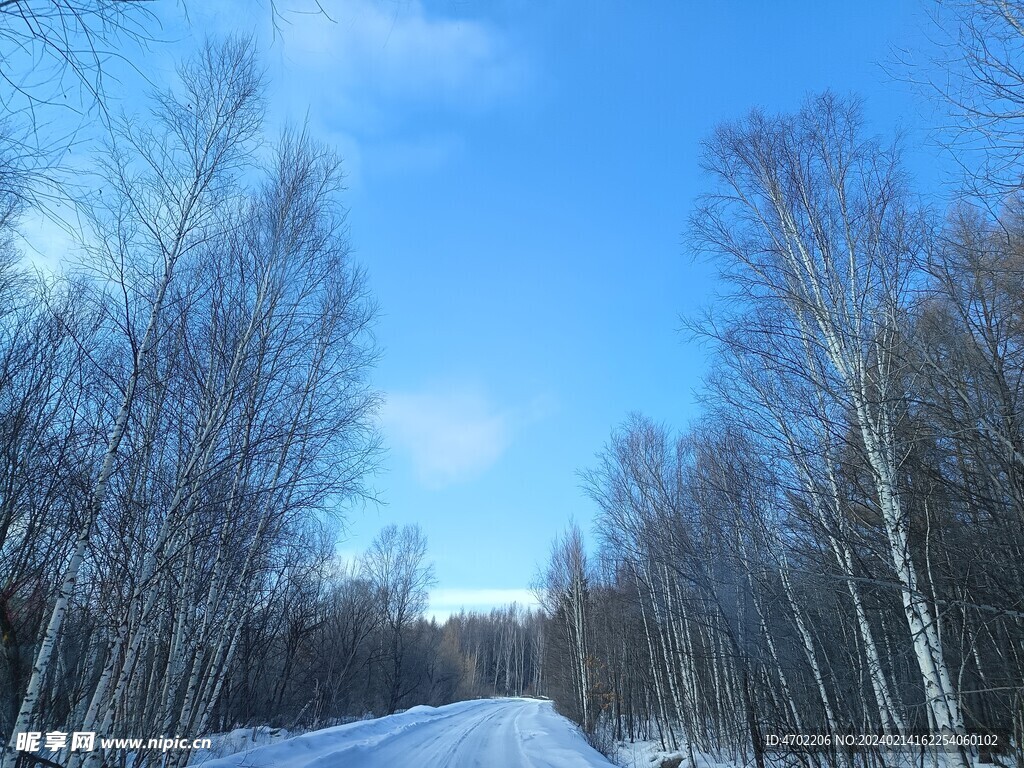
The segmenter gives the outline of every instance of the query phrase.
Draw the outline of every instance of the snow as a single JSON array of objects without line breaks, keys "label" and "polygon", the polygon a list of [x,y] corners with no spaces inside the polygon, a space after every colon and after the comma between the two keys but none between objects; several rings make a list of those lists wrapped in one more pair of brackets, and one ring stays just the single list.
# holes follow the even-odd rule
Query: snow
[{"label": "snow", "polygon": [[[624,768],[660,768],[678,763],[679,768],[740,768],[754,764],[752,759],[745,763],[737,760],[719,759],[714,756],[694,750],[694,763],[690,762],[685,744],[681,750],[666,751],[654,740],[638,740],[633,742],[621,741],[615,743],[612,757],[615,764]],[[890,768],[953,768],[961,764],[957,753],[930,751],[923,760],[919,750],[887,750],[882,753],[885,767]],[[802,762],[793,755],[770,751],[766,755],[766,765],[770,768],[789,768]],[[970,760],[972,768],[990,768],[991,764],[982,763],[978,755],[974,754]],[[858,765],[867,757],[858,757],[853,764]]]},{"label": "snow", "polygon": [[576,727],[555,712],[550,701],[530,699],[488,699],[462,702],[437,708],[420,706],[397,715],[328,728],[201,764],[205,768],[388,768],[411,764],[436,768],[595,768],[615,768],[613,764],[588,745]]},{"label": "snow", "polygon": [[197,750],[191,757],[190,764],[194,765],[207,762],[213,759],[252,749],[256,747],[279,742],[289,738],[293,735],[287,729],[264,726],[247,728],[240,728],[224,733],[211,734],[207,737],[211,742],[210,750]]},{"label": "snow", "polygon": [[664,765],[678,765],[682,768],[740,768],[740,763],[727,761],[723,762],[694,750],[695,764],[690,764],[686,749],[671,751],[663,750],[655,740],[629,742],[622,741],[616,742],[613,756],[615,764],[624,768],[660,768]]}]

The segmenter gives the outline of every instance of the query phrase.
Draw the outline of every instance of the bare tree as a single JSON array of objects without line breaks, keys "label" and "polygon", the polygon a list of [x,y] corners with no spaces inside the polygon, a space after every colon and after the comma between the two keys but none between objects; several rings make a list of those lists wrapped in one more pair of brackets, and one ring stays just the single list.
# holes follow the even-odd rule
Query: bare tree
[{"label": "bare tree", "polygon": [[361,560],[361,567],[376,591],[378,603],[384,620],[383,651],[386,662],[383,672],[385,681],[385,711],[390,714],[397,710],[413,683],[407,661],[409,640],[416,621],[427,607],[430,587],[434,584],[433,566],[426,562],[427,550],[426,537],[417,525],[398,526],[391,525],[384,528],[373,541]]},{"label": "bare tree", "polygon": [[978,199],[994,200],[997,209],[1007,194],[1021,190],[1024,152],[1024,68],[1020,65],[1024,50],[1024,5],[1018,0],[958,0],[951,3],[938,4],[935,11],[938,51],[934,64],[939,74],[911,70],[913,76],[922,80],[951,110],[949,150],[952,158],[964,168],[969,192]]},{"label": "bare tree", "polygon": [[727,272],[748,302],[776,307],[785,329],[822,354],[835,374],[844,403],[855,415],[856,425],[873,478],[876,501],[885,524],[893,571],[901,584],[908,625],[934,725],[938,730],[960,732],[964,728],[958,698],[941,645],[937,607],[926,598],[910,544],[910,515],[899,480],[902,448],[897,438],[903,394],[897,345],[912,264],[921,247],[921,228],[916,214],[906,201],[897,154],[863,138],[858,107],[827,94],[811,101],[797,116],[771,118],[756,112],[743,122],[721,127],[707,146],[706,167],[721,183],[720,191],[708,197],[693,221],[701,241],[723,257]]},{"label": "bare tree", "polygon": [[546,613],[556,621],[566,641],[571,684],[574,695],[576,716],[586,732],[591,732],[595,723],[589,638],[591,617],[590,590],[592,575],[581,531],[577,525],[571,524],[563,536],[553,543],[550,557],[543,571],[538,575],[535,590]]},{"label": "bare tree", "polygon": [[[251,49],[245,43],[231,43],[220,48],[208,47],[198,62],[181,70],[187,101],[168,96],[162,100],[164,136],[159,140],[153,135],[124,132],[124,140],[138,151],[151,175],[140,190],[139,177],[120,150],[115,147],[109,176],[121,202],[108,219],[98,217],[101,254],[118,271],[130,260],[138,258],[138,248],[157,261],[159,271],[150,282],[132,286],[143,298],[137,304],[126,290],[125,321],[121,328],[131,347],[124,378],[118,383],[124,395],[110,426],[109,436],[75,546],[61,581],[61,591],[56,600],[13,731],[28,731],[35,718],[40,691],[97,521],[102,510],[115,464],[142,382],[156,347],[165,303],[180,263],[189,257],[205,236],[228,176],[235,171],[259,125],[260,82],[253,69]],[[126,232],[122,228],[129,210],[140,217],[140,228]],[[16,760],[10,749],[4,767]],[[106,221],[114,228],[107,232]]]}]

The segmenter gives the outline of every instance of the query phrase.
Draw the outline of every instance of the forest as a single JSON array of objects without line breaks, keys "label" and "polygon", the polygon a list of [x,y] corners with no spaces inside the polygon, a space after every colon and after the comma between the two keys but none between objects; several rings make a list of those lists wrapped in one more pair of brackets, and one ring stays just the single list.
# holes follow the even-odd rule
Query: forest
[{"label": "forest", "polygon": [[[593,466],[581,472],[582,485],[597,507],[595,556],[576,527],[556,541],[542,583],[549,597],[548,653],[565,658],[561,679],[546,681],[563,708],[600,740],[654,738],[666,746],[762,766],[780,749],[765,750],[768,734],[947,734],[952,764],[1024,760],[1024,570],[1024,223],[1020,199],[1021,6],[980,2],[962,9],[958,39],[968,78],[962,89],[943,93],[960,119],[958,138],[984,157],[957,200],[941,212],[923,203],[902,163],[899,141],[880,139],[865,125],[859,100],[826,93],[811,97],[794,114],[756,112],[720,126],[702,147],[709,188],[693,210],[689,246],[715,265],[727,290],[702,318],[687,319],[688,332],[705,342],[711,360],[700,421],[678,430],[633,413],[613,431]],[[886,764],[886,750],[836,748],[782,750],[804,765]]]},{"label": "forest", "polygon": [[[937,207],[913,184],[896,137],[879,136],[858,98],[825,91],[787,114],[757,110],[719,125],[700,150],[707,190],[690,211],[685,252],[715,267],[724,292],[684,329],[709,356],[700,419],[671,426],[629,413],[578,479],[596,514],[591,532],[574,523],[554,541],[533,585],[541,606],[427,617],[434,574],[426,537],[419,525],[385,525],[362,553],[339,558],[336,531],[353,509],[375,502],[369,481],[385,448],[376,419],[382,398],[373,385],[378,307],[348,238],[340,156],[300,126],[265,139],[266,87],[251,39],[209,40],[135,116],[100,113],[105,133],[90,194],[74,199],[78,260],[60,275],[26,267],[17,233],[27,211],[49,209],[53,170],[31,124],[46,98],[11,82],[0,127],[0,733],[6,742],[2,768],[22,768],[15,735],[29,731],[204,734],[257,725],[309,729],[484,696],[547,696],[607,755],[618,741],[652,740],[663,749],[746,765],[885,766],[891,753],[878,746],[778,749],[765,738],[775,733],[945,736],[947,765],[1024,765],[1024,90],[1024,4],[974,0],[952,13],[955,61],[934,96],[956,120],[947,150],[968,159],[955,199]],[[0,38],[71,69],[92,99],[103,99],[98,67],[67,35],[135,34],[147,11],[123,2],[13,3],[0,3]],[[129,765],[127,755],[70,752],[66,766]],[[185,766],[189,753],[134,755],[132,766]]]}]

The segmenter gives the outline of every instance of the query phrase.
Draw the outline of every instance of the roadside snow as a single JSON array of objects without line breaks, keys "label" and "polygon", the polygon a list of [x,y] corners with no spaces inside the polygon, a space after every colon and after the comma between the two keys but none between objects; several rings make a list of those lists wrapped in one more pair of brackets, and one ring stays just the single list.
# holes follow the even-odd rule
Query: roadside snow
[{"label": "roadside snow", "polygon": [[293,736],[286,728],[271,728],[267,726],[240,728],[228,732],[212,734],[208,737],[212,741],[209,750],[197,750],[190,756],[190,766],[208,762],[213,759],[223,757],[258,747],[283,741]]},{"label": "roadside snow", "polygon": [[[681,768],[741,768],[745,764],[740,760],[717,759],[713,756],[694,750],[694,763],[690,762],[685,746],[679,751],[666,751],[654,740],[629,742],[623,741],[616,742],[613,757],[614,763],[623,768],[660,768],[677,764]],[[929,752],[923,759],[920,751],[902,751],[892,750],[884,752],[884,765],[888,768],[951,768],[960,764],[958,754],[947,752],[937,753]],[[770,751],[766,756],[766,765],[772,768],[787,768],[800,763],[793,755],[784,755]],[[975,768],[988,768],[989,764],[982,763],[978,755],[972,755],[970,764]]]}]

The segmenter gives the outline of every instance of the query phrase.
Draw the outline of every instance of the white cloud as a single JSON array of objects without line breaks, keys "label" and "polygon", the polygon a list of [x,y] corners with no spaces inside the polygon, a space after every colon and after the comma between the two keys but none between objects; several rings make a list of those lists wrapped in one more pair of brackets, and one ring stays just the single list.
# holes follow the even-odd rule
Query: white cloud
[{"label": "white cloud", "polygon": [[318,77],[314,84],[322,97],[335,97],[340,104],[355,98],[357,103],[384,98],[470,105],[489,102],[503,93],[523,72],[522,63],[508,49],[500,34],[490,25],[469,19],[443,18],[428,13],[420,0],[351,0],[332,10],[333,23],[318,14],[291,14],[282,35],[285,58],[300,69]]},{"label": "white cloud", "polygon": [[536,609],[539,605],[532,591],[525,589],[468,589],[447,588],[432,590],[427,614],[439,621],[443,621],[449,616],[463,610],[481,612],[488,612],[493,608],[501,607],[516,603],[522,609],[531,608]]},{"label": "white cloud", "polygon": [[316,0],[295,0],[278,4],[276,17],[268,7],[254,5],[250,0],[211,0],[190,10],[191,29],[223,34],[250,31],[259,39],[272,90],[268,134],[275,134],[271,126],[309,122],[317,136],[331,140],[345,158],[349,189],[359,189],[363,175],[431,171],[443,166],[461,147],[458,124],[438,125],[444,118],[516,106],[534,81],[529,57],[499,25],[461,15],[457,5],[427,10],[422,0],[356,0],[324,5],[327,13],[319,12]]},{"label": "white cloud", "polygon": [[415,393],[392,393],[388,395],[380,417],[393,446],[410,458],[418,480],[427,487],[438,488],[473,477],[490,467],[499,459],[509,444],[511,433],[510,416],[497,408],[479,391],[464,388],[435,390]]}]

